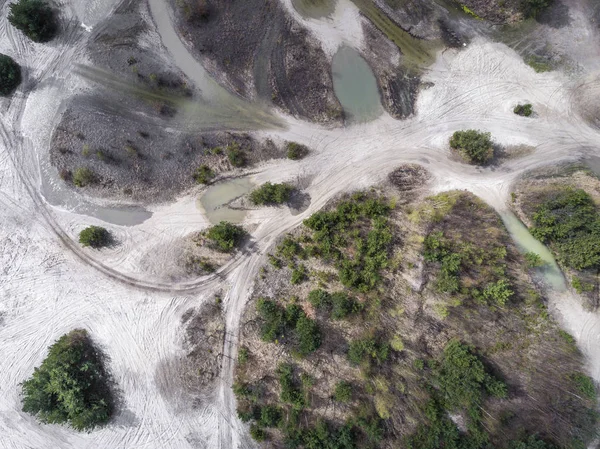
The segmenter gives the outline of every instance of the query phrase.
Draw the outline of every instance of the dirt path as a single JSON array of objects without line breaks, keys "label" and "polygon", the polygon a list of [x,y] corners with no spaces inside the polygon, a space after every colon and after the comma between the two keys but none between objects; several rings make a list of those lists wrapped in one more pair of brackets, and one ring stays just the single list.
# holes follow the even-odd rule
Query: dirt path
[{"label": "dirt path", "polygon": [[[419,162],[435,176],[435,190],[468,189],[500,210],[507,199],[511,183],[526,170],[596,152],[600,145],[600,133],[581,122],[570,88],[576,83],[558,73],[535,74],[512,49],[480,39],[461,51],[442,52],[423,80],[435,84],[420,94],[414,118],[400,122],[385,116],[369,124],[340,129],[327,129],[283,117],[289,128],[283,132],[263,132],[256,135],[301,142],[311,146],[312,154],[301,162],[277,161],[262,166],[251,175],[255,182],[312,179],[306,191],[313,200],[308,209],[297,216],[284,209],[263,209],[250,212],[245,223],[253,229],[251,245],[215,275],[185,283],[175,284],[159,280],[139,269],[139,260],[151,250],[209,224],[194,207],[194,196],[183,197],[174,204],[155,208],[152,218],[132,228],[110,227],[124,245],[106,252],[82,251],[74,239],[80,226],[94,221],[74,213],[49,207],[39,193],[39,168],[37,156],[50,136],[51,124],[41,126],[58,112],[60,100],[83,87],[71,74],[73,61],[81,62],[86,35],[71,10],[64,19],[68,29],[57,42],[47,46],[31,45],[0,19],[0,49],[14,56],[27,67],[27,80],[11,100],[2,100],[0,136],[0,241],[2,262],[0,280],[0,446],[19,448],[106,448],[253,447],[235,413],[235,402],[231,389],[240,317],[266,252],[276,238],[292,228],[339,193],[370,186],[384,179],[388,172],[403,162]],[[43,359],[47,345],[74,326],[85,326],[111,357],[110,366],[123,395],[123,409],[113,425],[89,434],[77,434],[65,428],[40,425],[19,410],[18,386]],[[190,307],[198,307],[220,288],[228,291],[224,302],[227,334],[217,401],[186,412],[177,411],[160,396],[153,373],[160,361],[178,352],[181,315]],[[473,127],[489,131],[500,145],[530,145],[536,149],[527,155],[487,169],[466,166],[453,158],[445,144],[453,130]],[[325,22],[309,20],[306,26],[325,42],[325,50],[331,55],[340,43],[360,46],[361,19],[348,1],[339,1],[334,17]],[[594,377],[600,381],[599,316],[586,314],[582,329],[572,329],[588,356]],[[555,303],[568,328],[583,317],[573,304],[560,300]],[[538,116],[527,120],[511,113],[514,103],[527,99],[534,104]],[[161,18],[158,29],[181,52],[185,45],[172,40],[170,21]],[[180,52],[173,58],[193,72],[199,65]],[[160,0],[149,0],[154,14],[162,12]],[[106,16],[113,6],[104,5]]]}]

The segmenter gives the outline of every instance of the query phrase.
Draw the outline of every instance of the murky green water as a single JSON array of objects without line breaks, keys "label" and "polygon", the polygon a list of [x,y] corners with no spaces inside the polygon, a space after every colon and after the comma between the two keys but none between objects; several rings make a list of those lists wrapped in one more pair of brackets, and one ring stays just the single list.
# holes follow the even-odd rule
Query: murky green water
[{"label": "murky green water", "polygon": [[500,215],[509,233],[519,248],[523,252],[533,252],[539,255],[546,264],[537,270],[548,286],[557,291],[562,291],[566,290],[565,279],[552,254],[546,246],[532,236],[525,225],[510,211],[502,211]]},{"label": "murky green water", "polygon": [[347,120],[351,122],[366,122],[377,118],[383,111],[376,79],[371,69],[364,59],[353,49],[349,47],[341,47],[335,55],[332,62],[332,68],[334,91],[343,108]]},{"label": "murky green water", "polygon": [[294,7],[303,17],[312,18],[320,18],[325,17],[333,13],[335,9],[336,0],[291,0]]},{"label": "murky green water", "polygon": [[246,210],[232,208],[227,205],[232,201],[250,192],[254,186],[247,178],[239,178],[222,182],[209,187],[199,199],[198,204],[199,208],[204,211],[207,217],[212,224],[216,224],[222,221],[227,221],[233,223],[239,223],[243,221],[246,214]]}]

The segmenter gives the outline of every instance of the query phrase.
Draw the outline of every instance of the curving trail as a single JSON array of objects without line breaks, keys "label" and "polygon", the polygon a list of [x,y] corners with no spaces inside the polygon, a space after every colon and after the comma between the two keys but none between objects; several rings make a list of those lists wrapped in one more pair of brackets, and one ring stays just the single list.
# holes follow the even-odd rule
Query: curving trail
[{"label": "curving trail", "polygon": [[[276,239],[342,192],[368,187],[383,180],[397,164],[418,161],[434,174],[434,190],[468,189],[498,209],[503,209],[511,184],[526,170],[599,152],[600,133],[581,120],[578,100],[585,85],[558,73],[535,74],[510,48],[478,38],[462,51],[442,51],[424,79],[434,85],[420,93],[415,116],[400,123],[385,115],[372,123],[340,129],[327,129],[281,116],[287,130],[257,132],[258,137],[293,140],[309,145],[314,150],[304,161],[274,161],[249,174],[255,182],[311,179],[306,191],[313,200],[306,212],[294,216],[286,209],[251,210],[245,222],[253,230],[251,244],[214,275],[177,284],[142,270],[139,261],[161,245],[168,245],[190,232],[207,226],[207,220],[195,210],[193,194],[180,198],[175,204],[156,207],[148,222],[129,228],[108,225],[123,245],[100,252],[81,249],[74,239],[80,228],[97,220],[48,206],[40,192],[40,156],[45,151],[62,101],[87,86],[73,75],[74,65],[85,61],[85,44],[88,34],[76,19],[79,5],[64,4],[64,31],[56,42],[43,46],[30,43],[6,24],[6,1],[0,21],[0,50],[11,54],[26,67],[24,86],[9,100],[0,101],[0,354],[0,447],[13,448],[235,448],[253,447],[236,415],[231,387],[241,315],[266,252]],[[110,357],[110,368],[121,391],[122,410],[110,426],[88,434],[78,434],[66,428],[40,425],[19,410],[19,385],[43,359],[46,347],[60,335],[76,326],[87,328]],[[161,394],[157,365],[181,352],[181,317],[187,309],[199,306],[220,290],[227,291],[224,302],[227,336],[223,350],[223,365],[214,401],[207,401],[196,409],[183,411]],[[531,145],[532,152],[487,169],[469,167],[455,160],[445,146],[450,133],[465,127],[490,131],[499,145]],[[322,40],[329,55],[342,43],[361,46],[361,17],[350,3],[340,1],[330,24],[294,16]],[[600,354],[596,343],[600,337],[600,321],[597,314],[582,315],[576,308],[576,299],[555,298],[555,310],[578,337],[595,378],[600,380]],[[204,72],[178,39],[163,0],[149,0],[166,51],[204,89],[227,95]],[[539,115],[526,120],[511,113],[515,102],[530,100]],[[96,22],[109,15],[116,4],[91,4]],[[590,36],[590,45],[599,46],[597,34]],[[572,328],[579,319],[583,324],[577,329]],[[154,256],[159,266],[161,253]],[[290,9],[290,1],[280,0]]]}]

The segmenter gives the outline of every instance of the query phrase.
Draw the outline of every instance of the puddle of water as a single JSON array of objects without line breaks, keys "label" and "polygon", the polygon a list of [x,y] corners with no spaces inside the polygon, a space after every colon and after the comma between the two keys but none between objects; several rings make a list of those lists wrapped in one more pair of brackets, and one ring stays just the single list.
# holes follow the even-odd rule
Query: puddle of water
[{"label": "puddle of water", "polygon": [[333,83],[335,93],[343,108],[349,122],[366,122],[377,118],[383,111],[376,79],[371,69],[364,59],[353,49],[349,47],[341,47],[334,56],[332,63]]},{"label": "puddle of water", "polygon": [[121,205],[105,206],[95,204],[87,200],[76,192],[66,187],[63,181],[59,179],[55,168],[50,165],[46,155],[40,164],[41,180],[40,193],[49,204],[53,206],[80,214],[90,216],[111,224],[123,226],[134,226],[142,223],[152,216],[151,212],[139,206],[125,206]]},{"label": "puddle of water", "polygon": [[334,12],[336,4],[336,0],[292,0],[293,7],[304,17],[309,18],[322,18],[330,15]]},{"label": "puddle of water", "polygon": [[242,209],[233,209],[228,206],[232,201],[250,192],[254,186],[252,182],[246,178],[238,178],[219,183],[209,187],[199,199],[197,203],[199,208],[204,211],[207,217],[212,224],[217,224],[222,221],[227,221],[233,223],[241,223],[244,219],[247,211]]},{"label": "puddle of water", "polygon": [[544,280],[546,284],[554,290],[561,292],[566,290],[565,279],[552,254],[546,246],[532,236],[525,225],[510,211],[502,211],[500,215],[509,233],[519,248],[523,253],[532,252],[537,253],[546,264],[537,270]]}]

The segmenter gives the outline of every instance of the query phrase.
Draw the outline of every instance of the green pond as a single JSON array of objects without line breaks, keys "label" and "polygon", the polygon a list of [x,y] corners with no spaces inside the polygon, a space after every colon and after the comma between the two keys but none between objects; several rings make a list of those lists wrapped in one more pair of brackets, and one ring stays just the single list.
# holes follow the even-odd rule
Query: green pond
[{"label": "green pond", "polygon": [[244,219],[246,215],[246,210],[230,207],[229,204],[238,198],[250,192],[254,186],[247,178],[238,178],[218,183],[209,187],[198,200],[198,207],[205,212],[206,216],[212,224],[217,224],[222,221],[227,221],[233,223],[241,223]]}]

